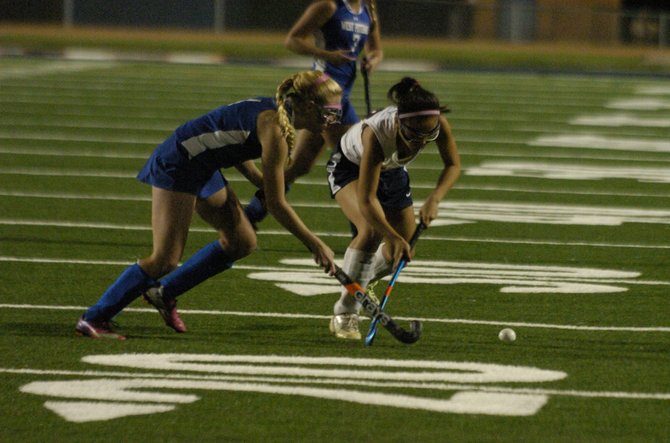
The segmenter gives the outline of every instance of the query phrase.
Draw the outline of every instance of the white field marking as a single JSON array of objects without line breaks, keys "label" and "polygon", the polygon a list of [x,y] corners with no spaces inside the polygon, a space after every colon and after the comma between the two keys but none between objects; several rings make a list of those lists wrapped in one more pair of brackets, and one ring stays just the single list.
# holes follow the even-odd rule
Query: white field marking
[{"label": "white field marking", "polygon": [[[642,244],[610,243],[579,241],[526,240],[512,239],[440,236],[434,236],[424,235],[424,239],[432,241],[450,241],[454,242],[506,244],[539,245],[592,247],[633,249],[670,249],[670,245],[658,244],[652,244],[648,245]],[[151,228],[147,225],[125,225],[91,222],[69,222],[33,220],[5,219],[0,219],[0,225],[19,226],[55,227],[85,229],[140,231],[150,232]],[[316,231],[316,235],[326,237],[347,238],[351,236],[350,232]],[[277,230],[265,229],[257,233],[262,236],[292,236],[286,230]],[[437,220],[433,222],[434,226],[465,223],[461,220],[448,219],[444,220]],[[212,234],[214,232],[211,228],[191,227],[189,232]]]},{"label": "white field marking", "polygon": [[[47,401],[44,406],[69,421],[84,422],[114,419],[124,415],[150,414],[164,411],[154,406],[166,405],[183,405],[197,401],[200,397],[193,394],[174,393],[175,389],[248,392],[303,396],[363,404],[447,413],[513,416],[532,416],[549,401],[549,395],[542,393],[543,389],[522,387],[526,392],[516,392],[517,387],[492,387],[492,383],[538,383],[559,381],[567,376],[566,372],[527,367],[471,362],[463,362],[262,355],[160,354],[145,354],[92,355],[81,359],[87,363],[136,369],[148,369],[162,371],[155,373],[84,371],[85,380],[35,381],[19,387],[20,392],[59,398],[67,401]],[[664,399],[665,394],[570,391],[552,389],[560,395],[596,398],[643,398]],[[403,395],[402,389],[441,391],[456,391],[448,398]],[[54,375],[48,371],[25,369],[0,368],[3,373],[35,373]],[[370,392],[369,387],[383,388],[383,392]],[[71,376],[80,371],[56,371]],[[368,387],[366,391],[352,390],[354,386]],[[122,414],[125,406],[129,407],[128,414]],[[328,389],[318,385],[332,385]]]},{"label": "white field marking", "polygon": [[141,135],[127,136],[121,131],[113,131],[116,133],[103,136],[84,136],[75,132],[58,132],[51,131],[40,133],[35,132],[17,133],[14,131],[0,130],[0,139],[17,140],[41,140],[39,141],[49,140],[73,142],[88,142],[99,143],[122,144],[147,144],[156,146],[163,141],[164,137],[160,136],[149,136]]},{"label": "white field marking", "polygon": [[139,153],[115,151],[97,149],[99,150],[63,149],[41,148],[14,148],[0,147],[0,154],[35,156],[52,157],[73,157],[96,158],[113,158],[136,159],[145,160],[150,156],[150,152],[144,153]]},{"label": "white field marking", "polygon": [[[670,163],[670,158],[666,155],[661,154],[654,156],[646,153],[644,158],[640,158],[639,154],[635,155],[627,155],[623,153],[616,152],[611,155],[607,153],[599,153],[596,155],[592,155],[588,152],[575,151],[565,154],[557,153],[552,150],[548,152],[518,153],[501,153],[484,149],[473,148],[460,151],[462,156],[473,156],[511,158],[526,159],[530,158],[534,159],[541,158],[546,158],[564,160],[585,160],[608,161],[624,161],[638,163]],[[431,155],[436,156],[440,153],[429,151],[424,151],[421,156],[426,156]],[[407,168],[413,170],[413,164]]]},{"label": "white field marking", "polygon": [[[0,167],[0,175],[40,176],[61,177],[84,177],[114,179],[132,179],[136,178],[136,172],[126,171],[75,170],[69,169]],[[529,193],[537,193],[581,195],[602,195],[660,197],[670,197],[667,193],[637,193],[619,192],[615,193],[599,191],[570,191],[562,189],[538,189],[517,187],[478,186],[457,184],[455,189],[520,192]],[[309,178],[302,178],[294,185],[301,186],[326,185],[324,180]],[[229,182],[234,182],[248,183],[247,179],[232,171],[223,173]],[[412,182],[411,187],[415,189],[434,189],[434,183]],[[438,168],[414,166],[412,170],[436,170]],[[13,192],[18,197],[20,191],[12,190],[10,191],[1,191],[8,194]],[[472,169],[477,170],[477,167],[464,169],[466,173]],[[297,204],[292,201],[292,205]]]},{"label": "white field marking", "polygon": [[[479,263],[413,260],[411,265],[403,275],[403,283],[407,283],[442,285],[479,284],[501,286],[500,293],[531,294],[604,294],[626,292],[629,285],[670,286],[670,282],[635,280],[641,275],[637,272],[577,267],[526,265],[521,264],[513,265],[493,263]],[[286,269],[250,273],[246,276],[251,279],[267,281],[284,290],[302,296],[311,296],[336,293],[339,287],[332,279],[318,270],[304,259],[284,259],[280,262],[285,265]]]},{"label": "white field marking", "polygon": [[[498,106],[510,106],[526,108],[541,109],[549,115],[553,114],[557,111],[569,112],[576,109],[582,110],[586,107],[600,107],[602,102],[600,97],[589,99],[581,96],[578,104],[572,97],[553,94],[551,99],[530,95],[498,96],[486,94],[476,95],[464,95],[452,101],[460,106],[474,111],[483,107]],[[159,104],[168,102],[173,105],[181,108],[199,103],[212,103],[216,102],[213,90],[210,96],[202,97],[202,88],[199,100],[193,98],[189,95],[183,94],[189,99],[173,95],[166,97],[156,97],[156,94],[146,94],[150,91],[143,91],[130,97],[126,94],[122,98],[117,94],[100,89],[100,99],[119,102],[123,100],[132,103],[142,104],[148,108],[152,107],[157,108]],[[39,104],[47,103],[52,104],[79,105],[81,95],[63,90],[53,90],[33,92],[25,89],[16,89],[0,96],[0,102]],[[248,86],[244,87],[237,83],[234,87],[238,93],[255,91],[249,95],[258,95],[258,90]],[[221,85],[217,85],[217,89],[221,89]]]},{"label": "white field marking", "polygon": [[[131,354],[93,355],[82,357],[82,363],[138,369],[161,370],[172,373],[176,372],[237,375],[280,376],[353,380],[374,380],[479,384],[486,383],[525,383],[548,382],[562,380],[568,375],[563,372],[544,370],[526,367],[466,362],[338,357],[319,357],[263,355],[176,354],[170,353],[129,353]],[[320,369],[319,366],[358,367],[362,369],[334,368]],[[404,369],[419,369],[419,372],[408,371]],[[389,372],[384,368],[394,368]],[[315,367],[304,367],[300,365],[307,365]]]},{"label": "white field marking", "polygon": [[84,128],[89,129],[95,129],[104,131],[109,130],[122,130],[161,131],[167,133],[174,131],[175,125],[171,123],[160,124],[156,123],[144,123],[140,125],[126,121],[118,123],[114,123],[101,119],[93,121],[82,121],[70,119],[65,119],[61,121],[55,119],[50,119],[47,121],[36,121],[23,118],[8,118],[4,117],[0,124],[0,128],[4,127],[15,128],[22,127],[23,129],[28,128],[36,132],[39,130],[68,129],[75,129],[80,130]]},{"label": "white field marking", "polygon": [[[670,249],[670,245],[660,244],[605,243],[601,242],[575,241],[529,240],[494,238],[439,236],[423,235],[424,239],[432,241],[450,241],[454,242],[535,245],[570,246],[612,248],[637,249]],[[78,222],[18,219],[0,219],[0,225],[19,226],[54,227],[84,229],[136,231],[151,231],[151,227],[147,225],[124,225],[95,222]],[[341,238],[351,238],[351,232],[315,231],[318,236]],[[256,234],[263,236],[292,236],[288,231],[282,230],[263,229]],[[433,226],[441,226],[466,223],[462,220],[452,219],[439,220],[433,221]],[[189,232],[213,234],[212,228],[192,226]]]},{"label": "white field marking", "polygon": [[575,117],[569,120],[569,124],[574,125],[597,126],[615,127],[626,126],[648,127],[663,128],[670,127],[670,118],[646,118],[625,114],[616,114],[614,115],[587,115]]},{"label": "white field marking", "polygon": [[0,70],[0,80],[13,79],[24,79],[41,76],[65,73],[82,72],[90,70],[107,70],[118,65],[110,62],[104,63],[72,62],[50,62],[38,65],[34,64],[26,67],[2,67]]},{"label": "white field marking", "polygon": [[[142,405],[146,402],[167,402],[172,399],[174,403],[182,404],[196,401],[200,398],[196,395],[178,394],[165,394],[154,391],[158,389],[173,390],[177,389],[242,392],[297,396],[341,401],[369,406],[380,406],[434,412],[460,414],[477,414],[501,416],[531,416],[538,412],[547,402],[547,396],[534,394],[502,394],[473,391],[463,391],[454,393],[449,399],[439,399],[382,392],[377,393],[357,390],[298,386],[282,386],[276,383],[265,383],[214,381],[166,380],[162,379],[131,379],[105,379],[35,382],[22,386],[20,390],[27,393],[65,398],[84,398],[103,403],[92,411],[88,409],[91,402],[46,402],[45,406],[65,419],[80,422],[87,422],[119,418],[124,404]],[[128,415],[137,415],[142,414],[138,408],[132,408]],[[108,404],[114,405],[113,414],[106,414]],[[60,409],[65,404],[67,409]]]},{"label": "white field marking", "polygon": [[51,199],[77,200],[128,201],[137,201],[148,202],[152,200],[150,195],[146,195],[96,194],[68,193],[38,192],[27,192],[21,191],[0,189],[0,196],[9,197],[28,198]]},{"label": "white field marking", "polygon": [[[0,130],[0,139],[4,139],[12,141],[17,140],[33,140],[42,141],[49,140],[75,142],[104,143],[109,144],[148,144],[156,146],[164,140],[164,134],[157,136],[150,136],[142,135],[128,136],[121,134],[116,130],[114,134],[91,136],[84,136],[76,133],[76,131],[63,131],[59,132],[49,131],[45,131],[41,133],[33,132],[20,133],[15,130]],[[496,145],[505,144],[518,145],[522,144],[526,141],[526,137],[518,137],[517,139],[494,137],[475,137],[459,136],[459,142],[472,143],[484,143]]]},{"label": "white field marking", "polygon": [[[628,155],[617,153],[613,156],[603,152],[597,155],[586,153],[574,153],[564,154],[553,152],[514,153],[477,149],[469,149],[461,149],[461,155],[468,156],[478,156],[512,158],[546,158],[571,160],[580,159],[605,161],[609,160],[634,162],[639,163],[670,163],[670,159],[666,156],[646,156],[640,159],[638,155]],[[97,158],[122,158],[146,160],[150,154],[150,149],[145,153],[137,153],[125,151],[93,150],[85,150],[73,148],[59,149],[39,147],[26,149],[25,147],[0,147],[0,154],[35,156],[58,156]],[[442,166],[437,165],[433,166],[426,165],[420,166],[421,161],[412,163],[410,169],[442,170]],[[421,155],[426,156],[436,156],[440,153],[427,150]]]},{"label": "white field marking", "polygon": [[610,137],[591,134],[576,134],[574,135],[560,135],[542,136],[528,142],[527,144],[533,146],[561,147],[570,148],[581,148],[611,150],[620,150],[632,152],[670,152],[670,141],[664,140],[649,140],[629,138],[625,139],[618,137]]},{"label": "white field marking", "polygon": [[651,98],[631,98],[629,99],[622,99],[612,100],[605,104],[606,108],[614,109],[633,110],[656,111],[670,109],[670,100]]},{"label": "white field marking", "polygon": [[[625,222],[652,223],[666,224],[670,222],[670,211],[647,208],[610,207],[594,206],[529,203],[513,203],[471,200],[467,201],[450,200],[440,203],[440,208],[449,212],[450,218],[457,220],[474,221],[496,221],[490,218],[491,214],[501,214],[508,221],[527,223],[610,225],[619,225]],[[290,202],[294,207],[323,208],[337,208],[337,203],[307,202]],[[105,171],[98,173],[93,173],[89,176],[100,178],[130,178],[122,172]],[[542,163],[503,163],[503,168],[518,165],[529,170],[534,167],[536,171],[541,171]],[[474,175],[494,174],[491,168],[473,168]],[[31,194],[12,190],[6,191],[0,190],[2,194],[9,196],[26,196]],[[50,176],[50,170],[29,170],[29,175]],[[665,170],[659,168],[648,175],[654,177],[659,181],[667,176],[660,174]],[[58,173],[70,177],[87,176],[75,171],[62,171]],[[434,185],[424,184],[412,184],[415,189],[433,189]],[[594,175],[598,172],[585,168],[575,174]],[[246,182],[244,178],[232,176],[228,181],[235,182]],[[317,185],[323,183],[316,181],[304,180],[302,185]],[[418,208],[424,203],[417,199],[413,205]],[[82,198],[93,199],[94,195],[84,194]],[[622,175],[627,172],[624,168],[617,174]],[[545,167],[551,174],[551,164]],[[663,197],[655,193],[648,196]],[[49,196],[49,193],[32,194]],[[14,170],[18,174],[22,174],[22,170]],[[136,196],[127,200],[138,200]],[[484,165],[497,164],[484,162]],[[571,213],[569,218],[564,216]]]},{"label": "white field marking", "polygon": [[[191,354],[120,354],[115,356],[97,355],[85,357],[81,360],[87,363],[127,367],[134,369],[157,369],[172,374],[182,371],[206,375],[208,379],[196,378],[155,377],[97,378],[84,380],[44,381],[31,382],[18,388],[21,392],[67,399],[113,402],[116,406],[112,415],[105,418],[103,408],[96,408],[91,418],[87,409],[74,407],[72,403],[66,402],[67,411],[63,411],[58,403],[45,406],[67,419],[74,415],[78,421],[105,420],[118,417],[119,402],[130,402],[141,405],[150,402],[156,404],[170,403],[183,404],[191,403],[199,399],[198,395],[174,393],[174,389],[233,391],[293,395],[352,402],[362,404],[405,408],[447,413],[527,416],[535,414],[549,400],[545,395],[486,392],[461,388],[447,399],[417,397],[389,391],[387,383],[384,392],[364,392],[348,389],[353,385],[369,386],[376,384],[378,379],[404,384],[429,382],[447,385],[454,382],[479,385],[493,383],[538,383],[562,380],[568,375],[564,372],[527,367],[469,362],[458,362],[322,357]],[[323,380],[335,384],[336,388],[307,387],[300,385],[323,384]],[[235,382],[219,377],[213,378],[212,374],[235,375]],[[155,389],[169,389],[168,393],[156,392]],[[259,376],[265,377],[268,382],[259,382]],[[73,414],[73,409],[79,409],[80,414]],[[130,415],[138,415],[136,407]]]},{"label": "white field marking", "polygon": [[[68,118],[60,120],[54,118],[44,119],[38,122],[24,117],[18,117],[10,118],[4,117],[0,124],[0,128],[11,128],[14,132],[17,128],[28,129],[34,132],[52,131],[62,129],[94,129],[102,131],[124,130],[143,131],[160,131],[166,134],[172,133],[176,125],[171,121],[163,123],[147,122],[113,122],[100,118],[85,121]],[[629,116],[611,117],[613,116],[591,117],[585,116],[570,120],[570,124],[577,125],[602,126],[618,127],[616,134],[620,136],[647,136],[640,130],[626,130],[619,127],[624,126],[657,127],[670,127],[670,119],[646,119]],[[547,124],[532,126],[524,126],[518,125],[510,129],[510,132],[518,133],[543,134],[550,132],[565,132],[565,121],[552,125]],[[457,124],[459,139],[469,134],[478,135],[489,132],[499,134],[501,130],[493,125],[488,128],[483,126],[481,122],[466,124],[460,122]]]},{"label": "white field marking", "polygon": [[572,205],[527,203],[513,203],[489,201],[452,201],[440,202],[439,207],[441,211],[437,219],[433,222],[433,226],[439,226],[443,224],[453,224],[459,220],[463,222],[485,221],[496,222],[529,223],[569,225],[616,226],[629,223],[670,224],[670,210],[645,209],[605,206]]},{"label": "white field marking", "polygon": [[28,167],[26,168],[4,167],[0,167],[0,174],[5,175],[38,176],[63,177],[79,177],[102,178],[109,178],[124,179],[135,178],[138,172],[122,171],[111,171],[71,169],[37,168]]},{"label": "white field marking", "polygon": [[48,401],[44,403],[44,407],[55,413],[67,421],[75,423],[84,423],[96,421],[103,421],[130,416],[145,415],[153,414],[171,411],[176,409],[176,405],[151,404],[147,404],[123,402],[113,402],[97,400],[93,401]]},{"label": "white field marking", "polygon": [[[590,148],[608,150],[624,150],[658,152],[670,152],[669,142],[663,141],[645,141],[632,138],[624,139],[618,138],[609,138],[591,135],[575,135],[547,136],[542,136],[528,142],[525,136],[514,139],[508,137],[504,139],[499,137],[463,136],[458,137],[459,143],[468,144],[513,145],[517,146],[525,144],[534,146],[570,147]],[[145,144],[155,146],[163,141],[163,136],[151,136],[141,135],[127,136],[119,133],[102,136],[85,136],[70,132],[63,132],[57,133],[52,131],[41,133],[30,132],[26,133],[18,133],[13,130],[0,130],[0,139],[11,140],[60,141],[117,144]]]},{"label": "white field marking", "polygon": [[[602,398],[644,400],[670,400],[670,393],[636,392],[608,391],[585,391],[501,386],[453,383],[425,382],[400,382],[384,380],[356,380],[321,378],[310,379],[310,384],[330,384],[417,389],[440,390],[475,390],[487,392],[540,394],[556,396],[591,398]],[[219,375],[208,374],[206,375],[151,372],[132,372],[87,370],[83,371],[63,370],[50,370],[23,368],[0,368],[0,373],[23,375],[38,375],[78,377],[130,378],[137,378],[181,380],[274,382],[300,384],[305,382],[294,378],[280,377],[270,377]]]},{"label": "white field marking", "polygon": [[655,85],[653,86],[640,86],[636,88],[635,93],[645,95],[670,95],[670,86],[665,85],[663,86]]},{"label": "white field marking", "polygon": [[535,161],[483,161],[479,166],[467,168],[464,173],[471,176],[524,177],[569,180],[599,180],[612,178],[619,179],[631,179],[645,183],[670,183],[670,167],[661,168],[657,167],[647,167],[591,165],[576,163],[554,163]]},{"label": "white field marking", "polygon": [[[556,194],[575,195],[589,195],[631,197],[649,197],[670,199],[670,193],[624,192],[612,192],[591,190],[577,191],[562,189],[540,189],[511,186],[482,186],[458,185],[453,189],[483,191],[558,195]],[[0,188],[0,196],[23,198],[57,199],[76,200],[108,200],[131,201],[151,201],[151,197],[147,194],[143,195],[117,194],[90,194],[35,191],[21,191]],[[340,205],[317,202],[291,201],[291,205],[295,207],[322,208],[339,208]],[[323,181],[314,179],[301,179],[292,186],[307,186],[322,185]],[[247,182],[243,177],[226,177],[229,182]],[[417,189],[423,189],[413,183],[412,186]]]},{"label": "white field marking", "polygon": [[[603,326],[569,325],[542,323],[516,322],[492,320],[482,320],[447,318],[425,318],[394,316],[394,319],[405,321],[416,320],[428,323],[456,324],[490,326],[503,326],[523,328],[595,332],[623,332],[642,333],[653,332],[670,333],[670,327],[658,326]],[[329,320],[332,315],[325,315],[294,313],[258,312],[183,309],[181,307],[179,312],[186,315],[221,316],[259,318],[273,318],[319,320]],[[39,310],[54,311],[69,311],[82,312],[86,310],[88,306],[42,305],[16,304],[0,304],[0,309]],[[124,312],[143,313],[155,315],[156,311],[152,308],[135,308],[129,307],[124,309]],[[112,262],[108,264],[116,265],[121,263]],[[362,317],[361,320],[368,321],[367,317]],[[126,267],[130,262],[122,264]]]}]

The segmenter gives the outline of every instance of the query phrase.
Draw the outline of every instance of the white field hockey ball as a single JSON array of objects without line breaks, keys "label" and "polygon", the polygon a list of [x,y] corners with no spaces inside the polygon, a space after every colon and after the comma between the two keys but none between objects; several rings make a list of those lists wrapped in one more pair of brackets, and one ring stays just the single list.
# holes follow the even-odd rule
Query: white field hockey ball
[{"label": "white field hockey ball", "polygon": [[510,343],[515,341],[516,339],[516,334],[514,330],[510,328],[504,328],[499,332],[498,336],[499,340],[500,340],[505,343]]}]

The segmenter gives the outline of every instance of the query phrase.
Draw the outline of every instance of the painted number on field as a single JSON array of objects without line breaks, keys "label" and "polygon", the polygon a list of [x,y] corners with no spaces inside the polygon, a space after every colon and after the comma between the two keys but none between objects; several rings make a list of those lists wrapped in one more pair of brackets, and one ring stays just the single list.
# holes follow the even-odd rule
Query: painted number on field
[{"label": "painted number on field", "polygon": [[[458,414],[475,414],[518,417],[535,415],[547,402],[550,395],[522,388],[494,387],[493,383],[540,383],[561,380],[567,376],[565,372],[527,367],[468,362],[285,356],[193,354],[121,354],[117,355],[95,355],[82,358],[85,363],[125,368],[129,372],[114,372],[107,369],[99,375],[87,370],[85,379],[31,382],[20,388],[21,392],[49,397],[44,406],[70,422],[86,422],[108,420],[128,416],[162,413],[199,400],[201,391],[228,391],[296,396],[366,405]],[[425,397],[415,394],[422,389],[432,395]]]},{"label": "painted number on field", "polygon": [[[515,265],[492,263],[478,263],[439,261],[414,260],[403,272],[403,284],[414,283],[440,285],[469,284],[478,284],[500,286],[500,293],[549,294],[601,294],[626,292],[628,284],[645,283],[634,280],[641,274],[637,272],[590,268],[528,265]],[[278,270],[255,272],[248,274],[248,278],[273,282],[277,286],[287,291],[303,296],[309,296],[338,293],[340,289],[339,283],[314,266],[310,259],[284,259],[280,262],[285,268]]]}]

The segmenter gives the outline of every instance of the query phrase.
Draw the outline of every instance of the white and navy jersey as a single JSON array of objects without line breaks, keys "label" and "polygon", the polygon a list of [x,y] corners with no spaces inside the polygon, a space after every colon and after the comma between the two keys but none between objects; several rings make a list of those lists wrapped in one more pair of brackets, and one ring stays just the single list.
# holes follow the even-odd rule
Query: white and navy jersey
[{"label": "white and navy jersey", "polygon": [[359,13],[353,11],[347,0],[337,0],[337,8],[335,13],[322,27],[315,37],[317,46],[330,51],[339,50],[348,50],[353,60],[345,64],[335,65],[319,59],[315,60],[314,67],[327,73],[343,88],[345,98],[349,95],[356,76],[356,61],[367,40],[371,24],[371,19],[365,2],[361,2]]},{"label": "white and navy jersey", "polygon": [[340,147],[344,155],[354,164],[360,165],[363,152],[362,132],[365,127],[371,128],[375,135],[383,151],[384,159],[382,166],[382,170],[404,167],[416,158],[421,150],[408,157],[400,159],[398,157],[397,137],[398,131],[397,107],[390,106],[353,125],[343,136],[340,143]]},{"label": "white and navy jersey", "polygon": [[196,162],[204,168],[212,171],[237,165],[247,160],[261,158],[262,148],[257,133],[257,117],[263,111],[277,108],[276,103],[273,98],[259,97],[222,106],[200,117],[185,123],[176,129],[175,134],[177,143],[190,162]]}]

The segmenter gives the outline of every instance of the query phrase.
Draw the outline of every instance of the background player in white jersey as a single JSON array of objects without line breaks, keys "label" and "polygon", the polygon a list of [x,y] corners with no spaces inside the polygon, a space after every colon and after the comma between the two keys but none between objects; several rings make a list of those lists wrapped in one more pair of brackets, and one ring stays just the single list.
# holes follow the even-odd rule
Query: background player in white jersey
[{"label": "background player in white jersey", "polygon": [[[321,135],[306,131],[297,131],[295,160],[286,172],[286,180],[290,183],[310,170],[325,146],[334,148],[342,135],[349,127],[360,120],[350,101],[349,97],[357,75],[358,58],[364,49],[365,53],[364,65],[368,72],[373,71],[383,58],[379,25],[377,18],[375,0],[319,0],[310,4],[290,30],[285,40],[286,47],[297,54],[314,56],[314,69],[321,70],[333,78],[343,89],[342,102],[343,112],[341,124],[329,126]],[[254,225],[265,217],[266,212],[263,205],[261,192],[250,201],[245,211],[249,219]]]},{"label": "background player in white jersey", "polygon": [[[109,321],[142,294],[158,310],[166,324],[178,332],[185,332],[186,328],[176,309],[176,297],[209,278],[232,267],[233,263],[253,252],[256,247],[256,235],[244,213],[237,198],[219,168],[237,167],[257,186],[265,191],[268,209],[281,224],[299,239],[312,253],[316,262],[328,272],[334,272],[334,253],[327,245],[311,232],[288,203],[284,194],[284,171],[294,140],[294,127],[319,133],[328,125],[337,122],[341,115],[341,88],[328,76],[319,71],[306,71],[287,78],[277,89],[276,98],[258,97],[223,106],[178,127],[168,139],[158,146],[138,175],[139,180],[152,186],[152,214],[153,252],[126,269],[94,305],[87,310],[75,325],[79,334],[95,338],[126,339],[111,329]],[[220,238],[203,247],[178,268],[186,242],[191,221],[194,211],[218,232]],[[250,160],[262,158],[262,173]]]},{"label": "background player in white jersey", "polygon": [[[429,142],[435,141],[444,166],[436,185],[419,211],[420,220],[428,225],[437,217],[439,203],[460,176],[460,160],[456,144],[447,119],[441,114],[446,111],[434,94],[426,90],[413,78],[406,77],[388,90],[388,97],[394,104],[352,126],[343,136],[336,151],[332,154],[327,166],[329,186],[332,194],[349,220],[358,228],[358,234],[351,242],[345,253],[342,269],[363,287],[393,271],[403,257],[410,258],[411,253],[408,241],[416,227],[409,177],[406,166],[420,154]],[[344,289],[340,298],[335,304],[330,326],[331,332],[338,338],[359,339],[358,318],[359,305]]]}]

